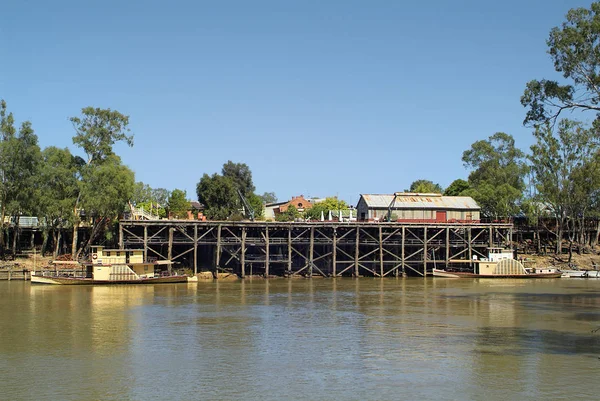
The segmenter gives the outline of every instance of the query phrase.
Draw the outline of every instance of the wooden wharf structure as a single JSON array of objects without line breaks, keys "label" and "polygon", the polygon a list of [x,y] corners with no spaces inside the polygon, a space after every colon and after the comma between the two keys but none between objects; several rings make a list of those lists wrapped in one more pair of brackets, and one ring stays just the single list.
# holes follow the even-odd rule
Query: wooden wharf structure
[{"label": "wooden wharf structure", "polygon": [[379,277],[409,275],[425,276],[433,267],[452,266],[471,267],[473,259],[487,257],[487,247],[511,246],[513,224],[493,223],[393,223],[351,222],[237,222],[182,220],[121,220],[119,227],[119,248],[124,249],[143,248],[145,260],[158,259],[172,260],[196,273],[200,270],[232,273],[244,277],[248,275],[276,276],[319,275],[328,277],[347,276],[372,276]]}]

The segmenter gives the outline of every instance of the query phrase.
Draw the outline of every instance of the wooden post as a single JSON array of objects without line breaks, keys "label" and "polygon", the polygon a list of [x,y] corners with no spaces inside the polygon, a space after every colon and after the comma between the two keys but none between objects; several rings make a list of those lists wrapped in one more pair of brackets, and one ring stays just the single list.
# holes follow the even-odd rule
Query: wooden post
[{"label": "wooden post", "polygon": [[493,229],[491,225],[490,224],[489,231],[489,248],[494,247],[493,236]]},{"label": "wooden post", "polygon": [[194,275],[197,275],[198,257],[198,226],[195,222],[194,227],[194,256],[193,254],[194,262]]},{"label": "wooden post", "polygon": [[446,241],[445,260],[445,266],[447,267],[448,264],[450,259],[450,228],[448,227],[446,227]]},{"label": "wooden post", "polygon": [[245,257],[246,245],[245,245],[247,233],[246,231],[246,227],[242,227],[241,240],[241,254],[240,258],[241,270],[241,277],[244,278],[245,276]]},{"label": "wooden post", "polygon": [[470,226],[468,229],[467,227],[468,241],[468,247],[469,265],[471,267],[473,267],[472,256],[472,242],[471,244],[472,232]]},{"label": "wooden post", "polygon": [[337,228],[334,227],[333,230],[332,259],[333,266],[332,267],[333,277],[337,277],[337,265],[336,267],[337,262],[336,257],[337,259]]},{"label": "wooden post", "polygon": [[265,277],[268,278],[269,276],[270,251],[269,234],[269,230],[268,225],[266,225],[265,230]]},{"label": "wooden post", "polygon": [[288,227],[288,274],[291,274],[292,268],[292,240],[291,233],[292,229],[290,224]]},{"label": "wooden post", "polygon": [[311,226],[310,231],[309,255],[308,266],[308,272],[309,277],[312,277],[313,273],[313,269],[314,249],[314,226]]},{"label": "wooden post", "polygon": [[147,262],[148,260],[148,229],[147,225],[144,225],[144,235],[143,239],[144,249],[144,262]]},{"label": "wooden post", "polygon": [[216,263],[215,269],[216,277],[218,277],[218,273],[220,265],[221,247],[221,236],[222,226],[220,223],[217,228],[217,242]]},{"label": "wooden post", "polygon": [[124,249],[124,243],[123,228],[122,223],[119,223],[119,247],[120,249]]},{"label": "wooden post", "polygon": [[403,276],[404,276],[406,272],[405,265],[405,226],[402,226],[402,231],[401,250],[401,254],[402,272]]},{"label": "wooden post", "polygon": [[354,267],[355,267],[354,276],[357,277],[359,276],[359,245],[360,229],[357,225],[356,232],[355,250]]},{"label": "wooden post", "polygon": [[424,238],[423,247],[424,245],[423,252],[424,253],[423,260],[423,277],[425,278],[427,275],[427,271],[428,251],[428,237],[427,228],[425,225],[423,233]]},{"label": "wooden post", "polygon": [[380,268],[380,277],[384,277],[384,271],[383,252],[383,244],[382,227],[380,223],[379,225],[379,248]]},{"label": "wooden post", "polygon": [[168,247],[168,258],[169,262],[168,267],[169,274],[171,273],[172,267],[172,262],[171,264],[172,259],[173,241],[174,228],[170,226],[169,230]]}]

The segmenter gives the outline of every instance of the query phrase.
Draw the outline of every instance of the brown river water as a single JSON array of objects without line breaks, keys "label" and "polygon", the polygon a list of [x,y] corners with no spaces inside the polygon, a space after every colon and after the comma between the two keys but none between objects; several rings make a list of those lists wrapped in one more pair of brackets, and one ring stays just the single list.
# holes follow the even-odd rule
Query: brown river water
[{"label": "brown river water", "polygon": [[600,332],[591,332],[600,326],[600,280],[584,279],[519,280],[388,279],[284,279],[144,286],[38,286],[25,282],[0,282],[0,400],[462,400],[595,400],[600,398]]}]

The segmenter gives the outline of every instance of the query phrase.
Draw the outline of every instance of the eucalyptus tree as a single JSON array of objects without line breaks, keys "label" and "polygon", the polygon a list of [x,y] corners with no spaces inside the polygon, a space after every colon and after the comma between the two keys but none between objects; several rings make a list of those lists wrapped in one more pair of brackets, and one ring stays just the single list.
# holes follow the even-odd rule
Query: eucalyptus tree
[{"label": "eucalyptus tree", "polygon": [[524,177],[528,170],[523,152],[515,147],[514,137],[505,133],[499,132],[486,139],[478,141],[472,144],[471,148],[463,153],[462,159],[465,166],[472,169],[468,179],[469,189],[462,193],[473,197],[481,206],[483,214],[490,218],[499,219],[513,216],[519,209],[518,204],[525,188]]},{"label": "eucalyptus tree", "polygon": [[15,122],[12,113],[8,113],[5,101],[1,99],[0,104],[0,220],[2,226],[0,233],[0,246],[3,251],[6,247],[4,232],[4,221],[6,216],[12,216],[15,226],[12,248],[15,253],[17,244],[17,236],[19,232],[19,216],[25,213],[30,214],[35,214],[37,207],[36,190],[35,181],[37,177],[39,163],[41,158],[38,141],[30,122],[26,121],[22,123],[18,132],[15,128]]},{"label": "eucalyptus tree", "polygon": [[13,183],[11,179],[12,158],[13,154],[11,148],[13,144],[16,133],[14,118],[13,113],[7,113],[7,106],[3,98],[0,102],[0,156],[0,224],[2,228],[0,231],[0,251],[4,252],[5,246],[5,227],[4,222],[6,214],[6,208],[14,193]]},{"label": "eucalyptus tree", "polygon": [[466,191],[470,189],[470,185],[469,184],[466,180],[462,179],[456,179],[444,190],[443,195],[448,196],[459,196],[463,195]]},{"label": "eucalyptus tree", "polygon": [[278,199],[275,193],[276,192],[264,192],[263,195],[259,195],[263,203],[267,204],[269,203],[273,203],[277,202]]},{"label": "eucalyptus tree", "polygon": [[75,206],[79,192],[77,174],[83,164],[83,160],[72,155],[68,148],[63,149],[51,146],[44,149],[42,153],[42,165],[40,170],[38,187],[42,194],[40,198],[40,215],[45,223],[43,229],[44,234],[43,251],[45,251],[49,232],[52,231],[54,248],[54,257],[58,256],[63,236],[63,230],[73,225],[73,215],[72,211]]},{"label": "eucalyptus tree", "polygon": [[527,83],[521,102],[523,106],[528,109],[524,123],[534,125],[546,122],[554,124],[563,111],[576,110],[595,112],[595,125],[599,127],[600,117],[600,2],[593,2],[589,8],[578,8],[572,9],[567,13],[565,22],[559,27],[552,28],[547,41],[548,51],[554,64],[555,70],[562,74],[565,83],[549,79],[533,80]]},{"label": "eucalyptus tree", "polygon": [[133,195],[135,180],[133,171],[123,164],[117,155],[111,154],[104,158],[103,162],[95,166],[84,166],[82,177],[80,184],[80,201],[86,216],[91,223],[91,230],[89,238],[81,249],[87,249],[111,223],[119,217],[126,209],[127,203]]},{"label": "eucalyptus tree", "polygon": [[231,161],[229,161],[223,165],[222,170],[222,175],[227,178],[231,179],[237,189],[241,192],[243,196],[247,196],[255,192],[255,187],[253,183],[251,169],[244,163],[234,163]]},{"label": "eucalyptus tree", "polygon": [[187,199],[187,195],[186,191],[178,189],[174,189],[170,195],[167,203],[168,207],[169,215],[177,219],[182,219],[187,217],[187,211],[190,210],[190,203]]},{"label": "eucalyptus tree", "polygon": [[423,179],[419,179],[411,183],[409,190],[409,192],[422,193],[442,193],[443,191],[442,187],[438,184],[430,180]]},{"label": "eucalyptus tree", "polygon": [[536,142],[531,147],[531,153],[529,157],[539,199],[548,206],[556,220],[556,251],[559,255],[562,251],[561,245],[565,230],[569,233],[569,249],[571,252],[576,233],[580,234],[578,240],[583,241],[582,235],[586,216],[593,204],[594,196],[600,189],[600,165],[598,161],[598,152],[600,148],[600,139],[594,130],[587,129],[579,122],[564,119],[559,121],[556,128],[549,122],[537,127],[534,132]]},{"label": "eucalyptus tree", "polygon": [[205,214],[209,219],[220,220],[225,220],[240,209],[240,203],[235,184],[231,178],[216,173],[211,176],[204,174],[197,185],[196,191],[199,202],[205,205]]},{"label": "eucalyptus tree", "polygon": [[[113,216],[122,211],[123,207],[132,196],[134,182],[130,182],[130,170],[120,164],[120,161],[113,152],[113,145],[119,142],[124,142],[133,147],[133,135],[129,135],[129,117],[115,110],[87,107],[82,109],[81,116],[69,118],[77,134],[73,138],[73,143],[82,149],[86,156],[85,163],[80,172],[80,190],[73,211],[73,233],[72,252],[75,258],[79,255],[78,248],[78,227],[81,220],[80,215],[82,209],[89,217],[91,210],[102,215],[102,224],[93,223],[91,239],[98,234],[97,230],[105,227],[106,223],[103,219]],[[109,201],[103,206],[98,204],[94,198],[96,192],[98,200],[103,198]],[[104,195],[111,193],[115,195],[114,201],[109,199]],[[104,187],[90,187],[91,181]],[[115,178],[115,182],[104,179],[111,176]],[[128,195],[123,204],[122,194]],[[108,211],[107,206],[114,208]]]}]

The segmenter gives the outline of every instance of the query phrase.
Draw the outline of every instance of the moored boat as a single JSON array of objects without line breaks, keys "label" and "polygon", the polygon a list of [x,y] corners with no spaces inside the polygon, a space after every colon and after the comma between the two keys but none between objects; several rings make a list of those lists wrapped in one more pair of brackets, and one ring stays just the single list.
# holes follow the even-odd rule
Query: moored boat
[{"label": "moored boat", "polygon": [[562,277],[565,278],[600,278],[600,271],[596,270],[562,270]]},{"label": "moored boat", "polygon": [[170,266],[171,261],[144,261],[142,250],[124,249],[105,249],[101,246],[92,246],[91,261],[81,264],[79,270],[75,269],[68,270],[48,269],[37,272],[31,275],[31,283],[43,284],[76,285],[139,284],[183,283],[188,281],[188,276],[172,274],[170,268],[164,270],[165,266]]},{"label": "moored boat", "polygon": [[473,271],[458,271],[438,269],[433,269],[433,276],[437,277],[454,278],[560,278],[563,273],[553,268],[545,268],[541,269],[535,268],[525,268],[520,261],[513,259],[513,251],[500,248],[488,248],[488,258],[473,260]]}]

